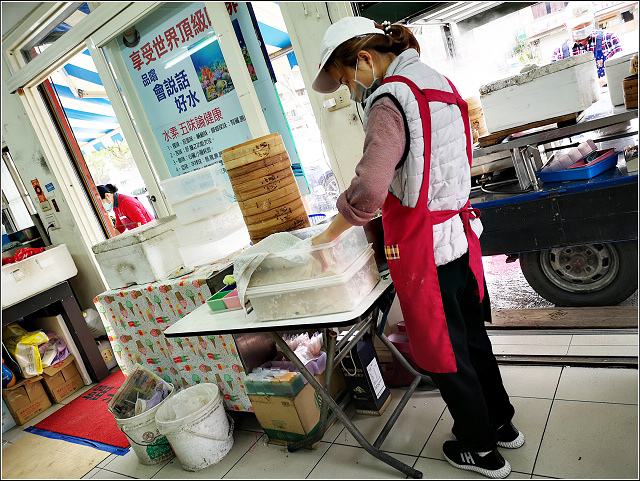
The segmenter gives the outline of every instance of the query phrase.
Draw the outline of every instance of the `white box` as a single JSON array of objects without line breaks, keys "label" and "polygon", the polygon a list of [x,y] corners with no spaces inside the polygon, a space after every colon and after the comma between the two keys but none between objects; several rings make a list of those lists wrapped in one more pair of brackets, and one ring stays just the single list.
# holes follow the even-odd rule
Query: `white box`
[{"label": "white box", "polygon": [[480,97],[487,128],[490,134],[536,122],[581,112],[600,99],[600,90],[593,53],[587,52],[540,67],[528,72],[497,81],[480,87]]},{"label": "white box", "polygon": [[175,215],[153,221],[93,246],[92,250],[108,284],[110,289],[117,289],[133,284],[145,284],[162,279],[171,272],[182,266],[182,260],[178,251],[179,243],[175,230],[179,225]]},{"label": "white box", "polygon": [[3,309],[50,288],[74,276],[79,272],[65,244],[60,245],[46,247],[44,252],[27,258],[18,262],[2,266],[2,299],[1,304]]},{"label": "white box", "polygon": [[230,182],[213,188],[204,192],[190,196],[177,203],[171,203],[171,206],[178,219],[179,223],[185,225],[222,213],[233,205],[237,201]]},{"label": "white box", "polygon": [[200,195],[216,187],[229,183],[230,181],[225,168],[221,161],[220,163],[166,180],[160,182],[167,199],[170,204],[179,203],[192,196],[196,195]]},{"label": "white box", "polygon": [[238,230],[246,227],[240,206],[235,202],[233,205],[223,212],[210,217],[187,224],[181,225],[177,233],[180,246],[184,247],[205,242],[216,241],[237,231]]},{"label": "white box", "polygon": [[201,243],[179,247],[179,253],[186,266],[198,266],[220,260],[238,251],[244,247],[248,247],[250,243],[250,236],[246,226],[243,225],[240,229],[220,239],[206,241]]},{"label": "white box", "polygon": [[624,93],[622,84],[625,77],[630,76],[630,62],[633,56],[638,54],[638,52],[632,52],[634,53],[627,54],[619,53],[610,59],[605,61],[605,71],[610,99],[613,106],[621,105],[624,104]]},{"label": "white box", "polygon": [[256,314],[258,320],[288,319],[350,311],[356,307],[373,289],[379,281],[380,277],[374,257],[373,249],[369,246],[364,253],[345,271],[338,275],[295,282],[258,287],[248,288],[246,293]]}]

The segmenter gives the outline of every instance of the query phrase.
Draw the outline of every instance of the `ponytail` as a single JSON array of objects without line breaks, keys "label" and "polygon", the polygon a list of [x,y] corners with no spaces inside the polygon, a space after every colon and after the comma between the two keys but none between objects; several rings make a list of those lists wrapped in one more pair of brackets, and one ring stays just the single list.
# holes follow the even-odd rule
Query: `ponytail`
[{"label": "ponytail", "polygon": [[372,50],[383,54],[392,53],[397,56],[406,50],[412,48],[416,50],[420,53],[419,43],[411,31],[407,28],[399,24],[393,24],[386,21],[381,24],[375,23],[375,27],[381,30],[384,35],[374,34],[369,34],[365,36],[352,38],[344,42],[334,50],[331,56],[325,64],[325,71],[328,66],[335,64],[339,69],[347,66],[355,68],[358,52],[362,50]]}]

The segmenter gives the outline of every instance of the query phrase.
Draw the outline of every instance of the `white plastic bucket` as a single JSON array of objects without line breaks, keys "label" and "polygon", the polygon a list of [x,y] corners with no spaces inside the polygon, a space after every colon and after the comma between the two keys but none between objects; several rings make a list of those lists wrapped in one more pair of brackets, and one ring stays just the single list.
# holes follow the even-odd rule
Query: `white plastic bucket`
[{"label": "white plastic bucket", "polygon": [[128,418],[120,419],[114,415],[114,417],[118,426],[128,438],[134,451],[137,456],[140,463],[144,465],[151,465],[156,464],[174,457],[174,453],[166,437],[161,434],[156,424],[155,417],[156,413],[162,405],[171,399],[174,389],[172,383],[165,383],[169,390],[169,395],[157,405],[142,414]]},{"label": "white plastic bucket", "polygon": [[164,401],[156,413],[156,424],[159,430],[168,440],[183,468],[188,471],[197,471],[219,462],[229,452],[233,445],[233,431],[234,423],[224,410],[223,402],[218,386],[212,383],[202,383],[187,388]]}]

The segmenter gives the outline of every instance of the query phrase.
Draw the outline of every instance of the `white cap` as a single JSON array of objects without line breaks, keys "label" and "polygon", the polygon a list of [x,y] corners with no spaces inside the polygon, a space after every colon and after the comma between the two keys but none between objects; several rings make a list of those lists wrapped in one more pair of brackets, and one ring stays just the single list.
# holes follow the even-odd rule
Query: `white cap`
[{"label": "white cap", "polygon": [[313,90],[322,93],[328,93],[333,92],[339,88],[340,84],[327,73],[323,68],[336,48],[348,40],[355,37],[371,34],[384,34],[383,30],[376,28],[373,20],[362,17],[344,17],[329,27],[325,33],[321,45],[321,61],[319,66],[319,70],[313,82],[312,86]]},{"label": "white cap", "polygon": [[591,2],[583,2],[579,1],[577,2],[569,2],[565,8],[566,24],[567,28],[571,30],[576,27],[583,24],[593,22],[595,17],[593,7]]}]

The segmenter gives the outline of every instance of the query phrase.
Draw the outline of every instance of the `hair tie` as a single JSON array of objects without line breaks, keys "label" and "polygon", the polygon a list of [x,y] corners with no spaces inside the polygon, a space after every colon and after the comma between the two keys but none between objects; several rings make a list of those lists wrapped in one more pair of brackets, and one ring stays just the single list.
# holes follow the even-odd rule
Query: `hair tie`
[{"label": "hair tie", "polygon": [[389,21],[383,21],[382,24],[381,24],[384,30],[385,35],[391,35],[391,22]]}]

